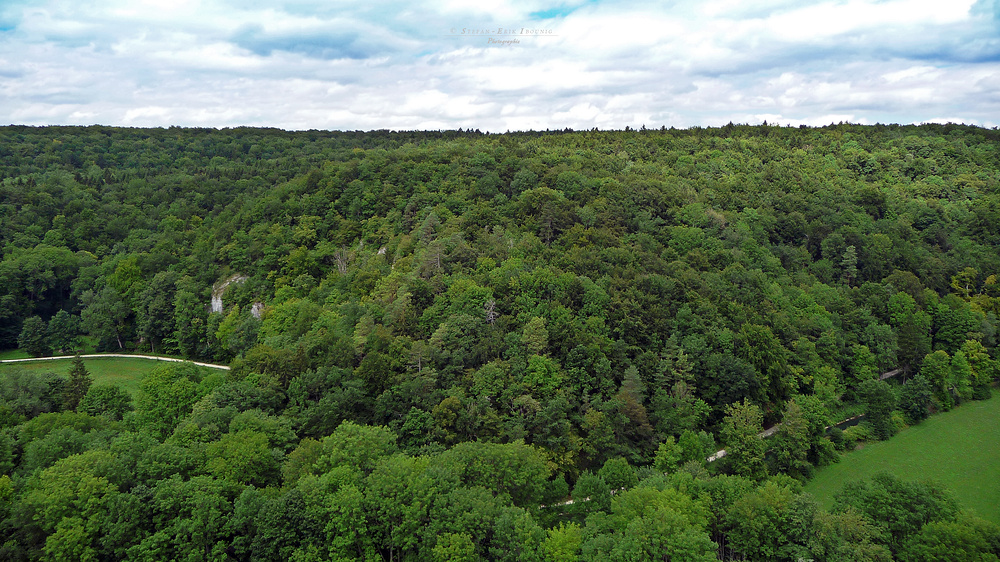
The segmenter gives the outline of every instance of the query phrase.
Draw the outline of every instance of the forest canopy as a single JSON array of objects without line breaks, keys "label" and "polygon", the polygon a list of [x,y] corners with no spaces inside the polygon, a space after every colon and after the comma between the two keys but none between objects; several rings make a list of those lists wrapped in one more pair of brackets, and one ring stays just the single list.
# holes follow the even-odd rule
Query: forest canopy
[{"label": "forest canopy", "polygon": [[[637,556],[652,529],[690,558],[745,555],[755,559],[827,555],[814,543],[783,551],[743,526],[737,514],[762,504],[783,506],[878,559],[917,548],[917,533],[946,533],[967,515],[926,489],[935,515],[898,533],[865,516],[865,486],[845,490],[841,511],[828,515],[804,500],[798,482],[848,445],[825,430],[853,407],[868,413],[870,438],[887,438],[901,427],[965,400],[986,398],[997,376],[996,331],[1000,309],[1000,132],[961,125],[840,125],[818,128],[730,125],[719,128],[483,134],[478,132],[291,132],[263,129],[0,128],[0,349],[19,348],[35,356],[72,353],[86,344],[100,350],[162,353],[232,365],[227,376],[166,368],[146,380],[133,406],[104,386],[64,403],[60,380],[20,373],[0,382],[19,391],[0,404],[0,467],[12,476],[8,520],[24,525],[7,548],[38,556],[64,548],[138,559],[162,557],[200,516],[190,498],[209,497],[226,521],[212,531],[221,543],[199,545],[205,557],[325,559],[331,557],[495,558],[521,544],[559,559],[564,550],[598,559]],[[123,509],[154,510],[156,525],[114,537],[85,526],[84,505],[109,517]],[[594,503],[561,519],[538,508],[571,493]],[[436,515],[406,513],[406,505],[426,505],[413,494],[435,497]],[[704,459],[725,445],[730,455],[710,470],[727,474],[709,478]],[[422,517],[448,522],[438,530],[406,527]],[[905,384],[888,385],[878,375],[898,369]],[[765,443],[758,433],[782,420],[781,430]],[[371,529],[348,526],[362,512]],[[320,552],[323,536],[343,550]],[[110,413],[78,405],[111,403]],[[903,482],[866,483],[896,490]],[[849,541],[841,525],[856,525]]]}]

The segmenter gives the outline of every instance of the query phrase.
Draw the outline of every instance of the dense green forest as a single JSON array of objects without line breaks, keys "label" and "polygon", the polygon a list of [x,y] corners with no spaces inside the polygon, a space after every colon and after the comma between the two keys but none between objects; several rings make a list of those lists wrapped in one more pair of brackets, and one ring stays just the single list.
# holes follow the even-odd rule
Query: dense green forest
[{"label": "dense green forest", "polygon": [[[841,125],[818,128],[731,125],[717,129],[533,132],[291,132],[261,129],[0,128],[0,347],[41,355],[76,351],[87,340],[99,350],[165,353],[232,365],[226,375],[167,365],[145,378],[140,395],[88,383],[85,368],[68,379],[15,370],[0,375],[0,533],[0,558],[16,560],[476,560],[798,560],[928,560],[963,548],[971,561],[1000,556],[1000,529],[966,512],[940,487],[882,477],[848,486],[828,513],[801,491],[801,481],[860,440],[888,438],[902,427],[965,401],[987,398],[1000,374],[996,355],[1000,286],[1000,131],[956,125],[876,126]],[[861,411],[867,422],[842,432],[827,425]],[[728,455],[710,464],[705,459],[724,446]],[[758,435],[780,421],[773,438]],[[888,383],[878,375],[901,369]]]}]

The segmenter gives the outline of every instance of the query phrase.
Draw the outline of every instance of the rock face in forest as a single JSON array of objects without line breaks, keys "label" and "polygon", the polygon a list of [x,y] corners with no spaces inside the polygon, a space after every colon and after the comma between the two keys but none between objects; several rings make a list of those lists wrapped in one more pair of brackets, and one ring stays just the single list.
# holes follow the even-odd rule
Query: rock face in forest
[{"label": "rock face in forest", "polygon": [[219,313],[223,312],[223,306],[222,297],[227,287],[233,283],[241,283],[246,281],[247,277],[239,274],[234,274],[222,281],[216,283],[213,287],[211,298],[211,311],[214,313]]}]

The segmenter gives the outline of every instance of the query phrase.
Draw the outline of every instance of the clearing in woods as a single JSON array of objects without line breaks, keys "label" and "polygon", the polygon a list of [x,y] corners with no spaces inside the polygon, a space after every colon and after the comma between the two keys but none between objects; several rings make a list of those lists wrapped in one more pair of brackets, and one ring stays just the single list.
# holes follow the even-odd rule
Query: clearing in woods
[{"label": "clearing in woods", "polygon": [[864,448],[842,456],[839,463],[819,469],[804,489],[816,497],[825,509],[833,505],[833,496],[846,482],[868,478],[882,470],[907,480],[932,480],[944,485],[955,495],[962,507],[973,510],[983,518],[1000,524],[1000,407],[1000,396],[995,395],[991,400],[966,402],[951,411],[932,416],[918,425],[907,428],[888,441],[865,444]]},{"label": "clearing in woods", "polygon": [[[141,382],[144,376],[158,367],[168,364],[161,360],[151,360],[154,358],[132,357],[103,357],[97,358],[83,357],[83,363],[92,376],[94,384],[109,384],[118,386],[127,391],[134,396],[138,393]],[[37,372],[51,371],[62,376],[67,376],[72,365],[72,358],[61,358],[11,363],[0,363],[0,373],[6,370],[21,369]],[[8,356],[3,358],[8,360],[16,358]],[[212,371],[202,367],[207,373]]]}]

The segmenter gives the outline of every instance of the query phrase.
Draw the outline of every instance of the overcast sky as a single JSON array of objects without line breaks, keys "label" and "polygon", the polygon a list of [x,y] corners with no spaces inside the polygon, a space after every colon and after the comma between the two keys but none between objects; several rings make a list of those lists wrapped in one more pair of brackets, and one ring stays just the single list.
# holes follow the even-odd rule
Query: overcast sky
[{"label": "overcast sky", "polygon": [[1000,125],[1000,0],[852,0],[842,1],[726,0],[647,2],[573,0],[566,2],[474,0],[368,2],[325,0],[0,0],[0,124],[99,124],[133,126],[269,126],[290,129],[478,129],[497,132],[530,129],[716,126],[731,122],[824,125],[832,122],[879,123],[961,122],[990,127]]}]

